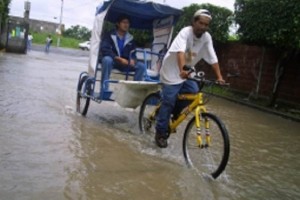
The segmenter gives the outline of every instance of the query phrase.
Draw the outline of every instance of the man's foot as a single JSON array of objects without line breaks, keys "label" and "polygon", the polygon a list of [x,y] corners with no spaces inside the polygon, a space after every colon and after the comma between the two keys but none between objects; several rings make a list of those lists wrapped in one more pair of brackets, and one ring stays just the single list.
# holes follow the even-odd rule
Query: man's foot
[{"label": "man's foot", "polygon": [[155,138],[156,143],[158,147],[162,148],[166,148],[168,146],[167,137],[165,137],[158,133],[156,133]]}]

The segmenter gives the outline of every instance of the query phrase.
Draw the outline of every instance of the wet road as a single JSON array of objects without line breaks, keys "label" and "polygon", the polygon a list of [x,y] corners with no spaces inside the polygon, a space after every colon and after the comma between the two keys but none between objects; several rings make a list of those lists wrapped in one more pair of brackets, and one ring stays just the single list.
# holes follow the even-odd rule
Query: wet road
[{"label": "wet road", "polygon": [[105,102],[98,104],[92,102],[86,119],[75,112],[76,85],[79,72],[86,70],[87,55],[77,50],[66,54],[45,53],[31,50],[27,55],[21,55],[0,53],[0,199],[148,199],[231,199],[300,199],[300,145],[300,124],[227,101],[215,98],[208,104],[209,110],[219,115],[226,124],[230,132],[231,142],[231,158],[225,174],[215,181],[208,180],[185,167],[181,150],[181,134],[172,135],[167,149],[158,149],[154,144],[152,139],[139,135],[137,121],[139,110],[125,109],[112,102]]}]

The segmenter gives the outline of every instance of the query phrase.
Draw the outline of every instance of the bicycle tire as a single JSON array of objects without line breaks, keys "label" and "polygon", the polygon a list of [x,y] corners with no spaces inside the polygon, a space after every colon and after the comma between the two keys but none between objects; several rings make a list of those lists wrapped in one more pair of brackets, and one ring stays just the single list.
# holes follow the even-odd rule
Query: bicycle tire
[{"label": "bicycle tire", "polygon": [[[77,112],[79,112],[82,116],[86,116],[90,102],[90,98],[83,95],[83,91],[82,90],[84,89],[83,86],[85,82],[88,77],[89,76],[83,76],[79,82],[77,90],[76,107]],[[87,86],[86,90],[86,94],[89,95],[90,95],[91,91],[89,86]]]},{"label": "bicycle tire", "polygon": [[202,113],[200,119],[202,125],[204,120],[209,120],[209,127],[211,139],[211,145],[207,146],[199,146],[197,142],[197,130],[195,124],[195,116],[191,119],[186,127],[183,140],[183,152],[185,160],[187,165],[195,169],[201,173],[209,174],[215,179],[224,171],[228,162],[230,153],[230,142],[228,132],[225,126],[221,120],[216,116],[210,113]]},{"label": "bicycle tire", "polygon": [[[139,128],[141,133],[144,134],[154,135],[155,133],[156,115],[157,117],[158,111],[159,110],[155,111],[155,110],[160,103],[161,99],[160,95],[156,92],[157,93],[150,93],[144,100],[141,106],[139,116]],[[155,112],[154,115],[151,118],[150,113]]]}]

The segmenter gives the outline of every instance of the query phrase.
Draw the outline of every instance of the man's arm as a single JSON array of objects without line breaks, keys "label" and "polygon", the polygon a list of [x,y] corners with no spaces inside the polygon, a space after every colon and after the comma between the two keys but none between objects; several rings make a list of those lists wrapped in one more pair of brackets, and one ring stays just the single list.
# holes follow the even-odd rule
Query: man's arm
[{"label": "man's arm", "polygon": [[107,35],[104,37],[103,38],[100,45],[100,50],[103,57],[105,56],[109,56],[113,58],[113,59],[118,55],[116,55],[114,51],[113,53],[112,46],[112,45],[109,38],[110,36]]},{"label": "man's arm", "polygon": [[180,76],[183,80],[184,79],[188,78],[188,72],[184,71],[183,68],[186,63],[185,58],[185,53],[183,52],[177,52],[177,59],[178,65],[180,72]]},{"label": "man's arm", "polygon": [[126,67],[129,63],[127,59],[117,56],[114,58],[115,61],[122,65],[126,65]]},{"label": "man's arm", "polygon": [[215,63],[211,65],[216,76],[218,82],[222,83],[226,83],[225,82],[223,78],[220,70],[219,63]]},{"label": "man's arm", "polygon": [[134,65],[135,67],[136,61],[136,52],[132,53],[134,50],[135,52],[136,47],[136,43],[134,39],[131,41],[131,43],[128,54],[128,59],[127,61],[129,65],[133,67]]},{"label": "man's arm", "polygon": [[203,58],[207,63],[211,64],[212,67],[216,77],[217,81],[222,84],[222,83],[226,83],[225,82],[222,76],[220,68],[218,61],[217,56],[214,49],[212,39],[210,35],[211,34],[207,34],[208,39],[206,51]]}]

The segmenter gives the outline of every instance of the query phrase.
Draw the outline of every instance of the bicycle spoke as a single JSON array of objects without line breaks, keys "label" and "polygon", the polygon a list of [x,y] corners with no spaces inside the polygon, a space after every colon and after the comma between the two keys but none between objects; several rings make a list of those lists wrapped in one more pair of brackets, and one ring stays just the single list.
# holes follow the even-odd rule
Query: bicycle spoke
[{"label": "bicycle spoke", "polygon": [[[193,118],[187,126],[184,137],[183,146],[184,155],[187,163],[198,171],[205,174],[211,174],[215,178],[223,171],[227,163],[228,158],[229,154],[229,141],[227,135],[227,131],[222,129],[224,127],[219,125],[221,124],[209,115],[210,120],[206,127],[208,129],[204,130],[202,128],[202,143],[200,146],[198,142],[199,131],[196,127],[194,122],[196,118]],[[208,138],[206,134],[210,134]],[[201,125],[204,125],[203,120]]]},{"label": "bicycle spoke", "polygon": [[155,133],[156,115],[160,100],[160,96],[156,93],[152,93],[146,97],[141,107],[140,113],[139,116],[139,125],[141,133],[153,135]]}]

